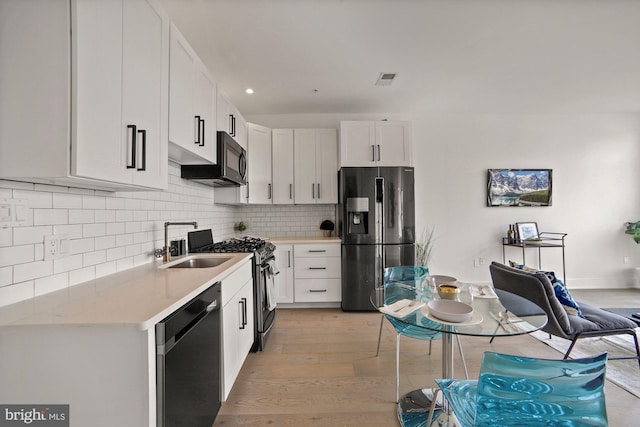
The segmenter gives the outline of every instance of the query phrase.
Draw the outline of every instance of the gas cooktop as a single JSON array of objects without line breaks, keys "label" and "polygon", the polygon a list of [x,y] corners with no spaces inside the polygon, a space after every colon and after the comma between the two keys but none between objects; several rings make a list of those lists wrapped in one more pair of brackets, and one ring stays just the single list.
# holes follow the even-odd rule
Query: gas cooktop
[{"label": "gas cooktop", "polygon": [[191,253],[227,253],[250,252],[260,252],[264,251],[273,252],[275,246],[263,239],[249,236],[238,238],[234,238],[214,243],[213,241],[211,229],[199,230],[188,233],[188,251]]}]

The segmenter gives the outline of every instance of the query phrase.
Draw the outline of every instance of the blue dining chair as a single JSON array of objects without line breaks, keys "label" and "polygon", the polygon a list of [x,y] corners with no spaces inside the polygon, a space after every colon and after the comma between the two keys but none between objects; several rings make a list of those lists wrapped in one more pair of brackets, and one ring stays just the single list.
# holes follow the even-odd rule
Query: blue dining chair
[{"label": "blue dining chair", "polygon": [[[380,297],[385,305],[389,305],[394,303],[403,299],[415,300],[418,294],[418,290],[421,285],[422,279],[430,275],[428,268],[419,266],[400,266],[385,268],[383,282],[384,286]],[[379,353],[382,329],[385,317],[396,331],[396,402],[399,402],[400,369],[399,357],[400,355],[400,337],[405,336],[415,339],[429,341],[429,356],[431,353],[432,345],[432,341],[441,338],[442,334],[438,332],[415,326],[405,323],[392,316],[384,314],[381,318],[376,355],[377,358]],[[467,369],[461,344],[459,338],[455,337],[461,357],[461,358],[466,379],[468,376]],[[394,286],[393,291],[387,291],[388,285],[394,282],[400,282],[402,286]],[[416,316],[415,313],[408,316]]]},{"label": "blue dining chair", "polygon": [[[607,420],[604,391],[607,353],[587,358],[564,360],[551,360],[508,355],[485,351],[478,380],[462,380],[448,379],[436,380],[459,423],[463,427],[516,426],[543,426],[547,427],[584,426],[594,427],[607,426]],[[432,404],[426,425],[430,427],[435,405]],[[437,390],[433,401],[436,402]]]}]

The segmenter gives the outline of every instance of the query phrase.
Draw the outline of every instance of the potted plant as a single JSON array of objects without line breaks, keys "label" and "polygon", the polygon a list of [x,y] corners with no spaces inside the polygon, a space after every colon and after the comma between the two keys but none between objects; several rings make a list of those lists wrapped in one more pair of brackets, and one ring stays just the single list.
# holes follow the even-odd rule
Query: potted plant
[{"label": "potted plant", "polygon": [[330,220],[323,220],[321,224],[320,225],[320,229],[323,230],[323,233],[325,237],[330,237],[335,227],[334,222]]},{"label": "potted plant", "polygon": [[433,228],[423,230],[421,237],[416,241],[416,257],[415,263],[419,266],[429,267],[429,263],[431,258],[434,244],[434,233],[435,227],[431,227]]},{"label": "potted plant", "polygon": [[240,232],[242,232],[247,229],[247,227],[245,223],[241,221],[242,222],[240,222],[234,226],[234,230]]},{"label": "potted plant", "polygon": [[626,224],[626,228],[625,233],[631,235],[636,243],[640,245],[640,221],[636,221],[638,222],[627,222]]}]

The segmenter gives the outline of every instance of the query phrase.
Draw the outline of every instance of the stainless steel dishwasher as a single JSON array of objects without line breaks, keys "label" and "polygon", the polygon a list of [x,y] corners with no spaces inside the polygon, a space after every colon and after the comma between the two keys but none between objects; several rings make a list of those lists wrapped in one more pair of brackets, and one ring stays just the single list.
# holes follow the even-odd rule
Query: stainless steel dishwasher
[{"label": "stainless steel dishwasher", "polygon": [[157,367],[157,427],[190,426],[188,427],[211,427],[221,405],[220,357],[221,351],[220,310],[220,293],[221,283],[217,282],[185,305],[156,325]]}]

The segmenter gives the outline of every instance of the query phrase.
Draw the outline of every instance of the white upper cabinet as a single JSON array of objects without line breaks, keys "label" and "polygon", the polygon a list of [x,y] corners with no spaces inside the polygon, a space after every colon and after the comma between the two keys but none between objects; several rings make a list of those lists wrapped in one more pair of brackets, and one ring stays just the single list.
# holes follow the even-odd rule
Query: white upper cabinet
[{"label": "white upper cabinet", "polygon": [[412,145],[411,122],[405,121],[342,121],[340,125],[340,166],[412,166]]},{"label": "white upper cabinet", "polygon": [[271,129],[261,126],[249,123],[247,124],[248,136],[248,147],[247,151],[248,161],[248,175],[249,179],[248,184],[249,203],[254,204],[271,204],[273,195],[272,180],[272,141]]},{"label": "white upper cabinet", "polygon": [[247,149],[248,130],[246,122],[237,109],[229,99],[225,93],[220,88],[217,95],[217,130],[226,132],[236,140],[243,148]]},{"label": "white upper cabinet", "polygon": [[294,129],[272,129],[272,174],[273,196],[273,204],[294,204]]},{"label": "white upper cabinet", "polygon": [[337,175],[338,165],[337,161],[338,151],[336,129],[294,129],[294,169],[295,173],[294,192],[294,200],[296,204],[337,204]]},{"label": "white upper cabinet", "polygon": [[168,16],[151,0],[129,0],[125,2],[65,1],[35,0],[30,1],[8,0],[0,4],[0,27],[11,36],[0,50],[0,107],[2,122],[0,129],[0,177],[12,179],[108,190],[141,189],[164,189],[167,185],[167,154],[169,27]]},{"label": "white upper cabinet", "polygon": [[216,163],[216,84],[209,72],[187,41],[174,24],[171,24],[170,63],[169,102],[169,157],[181,164],[193,164]]}]

